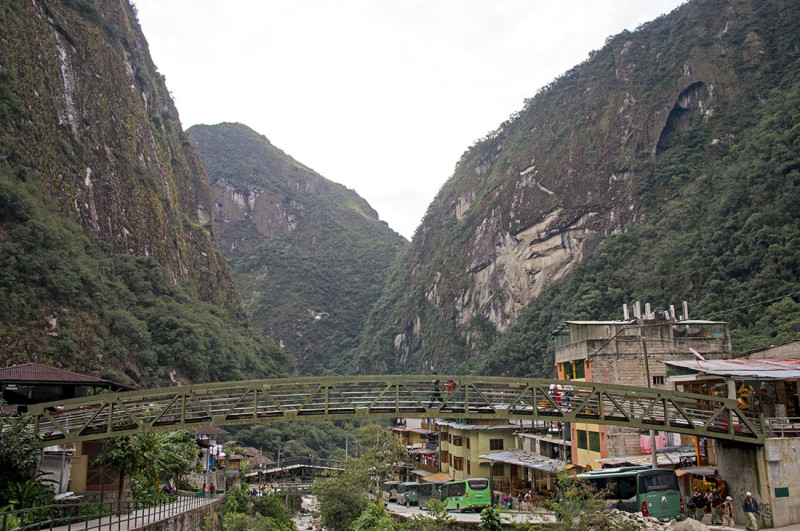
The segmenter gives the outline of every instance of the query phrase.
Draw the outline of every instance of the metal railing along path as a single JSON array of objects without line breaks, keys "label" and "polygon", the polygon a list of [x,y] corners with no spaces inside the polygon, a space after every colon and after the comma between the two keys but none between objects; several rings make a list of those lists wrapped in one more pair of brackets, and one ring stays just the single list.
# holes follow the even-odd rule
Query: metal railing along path
[{"label": "metal railing along path", "polygon": [[102,502],[57,504],[0,513],[0,531],[21,530],[83,531],[96,530],[121,531],[134,529],[157,522],[216,501],[221,498],[202,498],[193,493],[181,493],[171,496],[174,500],[163,503],[147,503],[131,501],[115,502]]},{"label": "metal railing along path", "polygon": [[434,383],[431,376],[388,375],[382,376],[299,378],[230,382],[101,394],[83,398],[32,405],[29,410],[34,420],[34,429],[42,438],[42,446],[98,439],[137,433],[173,430],[183,428],[300,420],[369,418],[434,417],[471,419],[550,420],[624,426],[642,429],[652,429],[763,445],[764,427],[759,421],[747,417],[738,407],[734,399],[687,393],[598,383],[517,378],[439,375]]}]

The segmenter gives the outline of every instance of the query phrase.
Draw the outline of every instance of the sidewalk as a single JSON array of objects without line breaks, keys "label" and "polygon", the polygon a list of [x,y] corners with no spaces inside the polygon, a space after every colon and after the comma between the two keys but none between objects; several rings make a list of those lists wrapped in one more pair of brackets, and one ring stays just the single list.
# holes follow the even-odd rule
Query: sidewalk
[{"label": "sidewalk", "polygon": [[77,521],[70,524],[52,528],[52,531],[69,531],[100,530],[131,531],[175,516],[208,504],[218,502],[221,498],[215,497],[213,498],[193,498],[187,504],[187,500],[181,500],[168,504],[139,510],[116,516],[107,516],[87,521]]}]

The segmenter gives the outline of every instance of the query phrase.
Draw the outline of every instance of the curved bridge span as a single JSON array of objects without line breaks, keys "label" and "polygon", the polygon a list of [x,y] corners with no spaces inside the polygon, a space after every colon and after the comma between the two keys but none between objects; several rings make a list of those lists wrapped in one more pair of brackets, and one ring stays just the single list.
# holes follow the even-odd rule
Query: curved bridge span
[{"label": "curved bridge span", "polygon": [[[764,433],[759,422],[746,416],[737,406],[736,400],[703,395],[598,383],[517,378],[438,375],[438,384],[430,376],[388,375],[384,376],[315,377],[228,382],[102,394],[83,398],[34,405],[28,408],[34,419],[36,432],[42,437],[42,446],[99,439],[137,433],[165,431],[184,428],[301,420],[436,417],[474,419],[540,420],[600,424],[658,430],[763,445]],[[561,385],[560,393],[550,391],[553,384]]]}]

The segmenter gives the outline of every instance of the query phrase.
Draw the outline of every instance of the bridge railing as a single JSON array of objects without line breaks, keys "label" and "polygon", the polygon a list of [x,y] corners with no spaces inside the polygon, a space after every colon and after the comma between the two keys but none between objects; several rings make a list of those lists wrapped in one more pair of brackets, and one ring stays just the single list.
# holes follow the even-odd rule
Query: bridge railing
[{"label": "bridge railing", "polygon": [[0,531],[52,529],[65,526],[72,531],[82,531],[108,529],[128,529],[162,520],[206,504],[214,500],[199,498],[193,493],[170,495],[166,500],[149,502],[128,501],[66,503],[55,504],[0,513]]},{"label": "bridge railing", "polygon": [[327,419],[411,417],[486,418],[575,421],[628,426],[760,443],[764,435],[759,423],[747,418],[732,399],[687,393],[585,382],[486,377],[441,376],[435,381],[429,376],[369,376],[364,377],[307,378],[218,383],[98,395],[79,399],[31,406],[29,410],[35,417],[35,428],[46,444],[95,439],[140,432],[162,431],[184,427],[217,426],[275,421]]}]

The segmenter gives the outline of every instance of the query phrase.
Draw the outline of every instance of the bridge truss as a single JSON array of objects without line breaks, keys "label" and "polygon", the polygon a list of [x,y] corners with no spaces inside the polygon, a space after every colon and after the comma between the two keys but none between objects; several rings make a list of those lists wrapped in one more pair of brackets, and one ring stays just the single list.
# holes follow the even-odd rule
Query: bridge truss
[{"label": "bridge truss", "polygon": [[[695,394],[598,383],[517,378],[461,376],[437,376],[438,384],[430,376],[387,375],[379,376],[299,378],[229,382],[100,394],[83,398],[29,406],[36,432],[42,437],[42,446],[99,439],[130,434],[174,430],[184,428],[299,420],[439,417],[465,419],[496,419],[577,422],[651,429],[754,444],[763,444],[764,431],[759,422],[746,416],[732,399]],[[554,391],[553,385],[560,385],[561,391]]]}]

